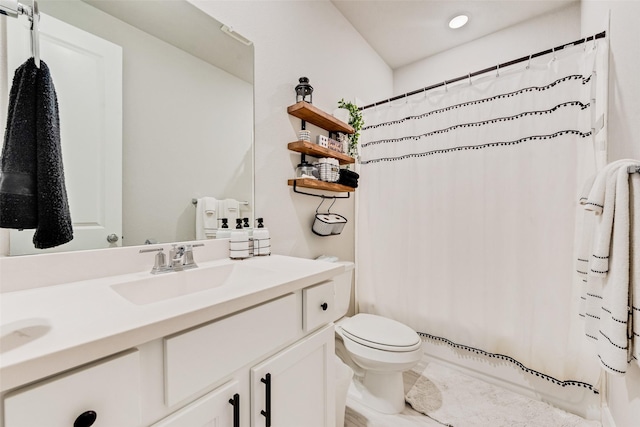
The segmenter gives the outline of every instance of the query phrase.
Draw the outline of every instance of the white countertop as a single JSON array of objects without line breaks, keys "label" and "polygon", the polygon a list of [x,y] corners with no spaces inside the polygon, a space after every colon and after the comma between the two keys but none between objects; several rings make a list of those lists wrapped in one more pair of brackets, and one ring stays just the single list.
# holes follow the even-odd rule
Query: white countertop
[{"label": "white countertop", "polygon": [[[329,279],[343,271],[344,267],[338,264],[284,256],[273,255],[268,257],[258,257],[237,261],[224,259],[199,263],[199,269],[214,267],[219,264],[237,263],[269,271],[254,280],[226,285],[144,305],[136,305],[112,289],[114,284],[138,280],[152,276],[147,271],[4,293],[0,301],[2,348],[0,355],[0,391],[6,391],[45,377],[192,327]],[[188,274],[190,272],[173,272],[166,275]]]}]

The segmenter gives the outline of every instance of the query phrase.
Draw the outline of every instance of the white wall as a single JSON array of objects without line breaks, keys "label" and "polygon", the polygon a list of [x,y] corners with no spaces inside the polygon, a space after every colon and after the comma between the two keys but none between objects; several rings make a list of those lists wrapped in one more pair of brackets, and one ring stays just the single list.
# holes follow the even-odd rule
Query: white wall
[{"label": "white wall", "polygon": [[[608,34],[610,45],[608,138],[608,162],[624,158],[632,158],[640,160],[640,129],[638,122],[640,115],[640,82],[638,78],[640,66],[640,52],[638,45],[640,38],[640,26],[638,22],[640,15],[640,1],[600,1],[582,0],[582,31],[584,36],[607,29],[607,21],[610,15],[610,26]],[[640,368],[633,362],[624,378],[608,376],[608,395],[607,402],[614,422],[617,427],[632,427],[637,425],[640,418]]]},{"label": "white wall", "polygon": [[578,3],[574,3],[567,7],[494,33],[395,70],[394,75],[394,95],[405,93],[489,67],[573,41],[580,39],[580,8]]},{"label": "white wall", "polygon": [[[292,176],[301,156],[287,150],[287,143],[297,140],[300,121],[288,115],[285,108],[295,103],[295,87],[300,76],[307,76],[314,88],[312,104],[328,112],[332,112],[341,98],[352,100],[356,98],[371,102],[388,97],[392,87],[392,72],[388,67],[328,0],[309,1],[191,1],[255,43],[255,166],[256,216],[264,217],[271,234],[273,253],[305,257],[313,257],[323,254],[332,254],[346,260],[354,260],[354,199],[337,201],[331,210],[347,217],[348,223],[340,236],[320,237],[311,233],[311,224],[320,199],[293,193],[287,182]],[[319,130],[311,128],[313,139]]]}]

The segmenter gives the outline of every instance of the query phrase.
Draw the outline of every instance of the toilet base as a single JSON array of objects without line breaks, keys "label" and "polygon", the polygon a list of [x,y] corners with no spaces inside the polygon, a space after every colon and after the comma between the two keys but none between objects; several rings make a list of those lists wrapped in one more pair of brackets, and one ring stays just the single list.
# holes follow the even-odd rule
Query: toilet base
[{"label": "toilet base", "polygon": [[384,372],[366,371],[364,378],[354,377],[350,386],[348,394],[349,398],[353,399],[378,412],[386,414],[396,414],[405,409],[404,390],[402,372]]}]

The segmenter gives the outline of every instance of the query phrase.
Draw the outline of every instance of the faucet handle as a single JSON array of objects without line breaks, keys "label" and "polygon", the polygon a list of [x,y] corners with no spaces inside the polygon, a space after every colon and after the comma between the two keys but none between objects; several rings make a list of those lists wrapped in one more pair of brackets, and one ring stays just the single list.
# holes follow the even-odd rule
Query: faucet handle
[{"label": "faucet handle", "polygon": [[204,246],[204,244],[188,244],[187,243],[186,248],[184,255],[183,266],[185,268],[196,268],[198,267],[194,260],[193,255],[193,248],[196,247]]},{"label": "faucet handle", "polygon": [[151,271],[152,274],[156,274],[165,270],[167,266],[166,263],[166,258],[162,248],[155,248],[151,249],[143,249],[139,251],[139,253],[158,252],[155,257],[155,262],[153,267]]},{"label": "faucet handle", "polygon": [[158,252],[155,257],[155,262],[151,272],[153,273],[157,273],[162,271],[166,269],[167,266],[166,261],[166,257],[162,249],[162,248]]}]

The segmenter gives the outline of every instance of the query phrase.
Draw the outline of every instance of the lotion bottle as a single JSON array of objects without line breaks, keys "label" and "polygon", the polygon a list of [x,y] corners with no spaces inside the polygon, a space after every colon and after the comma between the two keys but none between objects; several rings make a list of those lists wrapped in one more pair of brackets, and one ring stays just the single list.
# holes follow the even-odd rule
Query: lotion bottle
[{"label": "lotion bottle", "polygon": [[217,230],[216,237],[218,239],[226,238],[230,238],[231,234],[231,230],[229,229],[228,222],[228,218],[221,218],[222,223],[221,227]]},{"label": "lotion bottle", "polygon": [[270,238],[268,229],[264,226],[263,222],[263,218],[257,218],[258,224],[256,228],[253,232],[254,255],[264,256],[262,255],[270,255],[271,251],[270,246]]},{"label": "lotion bottle", "polygon": [[248,232],[243,229],[242,223],[242,219],[238,218],[236,221],[236,226],[235,230],[231,232],[230,237],[230,258],[235,259],[243,259],[249,257],[249,239]]}]

